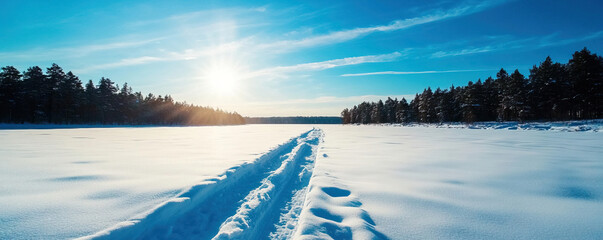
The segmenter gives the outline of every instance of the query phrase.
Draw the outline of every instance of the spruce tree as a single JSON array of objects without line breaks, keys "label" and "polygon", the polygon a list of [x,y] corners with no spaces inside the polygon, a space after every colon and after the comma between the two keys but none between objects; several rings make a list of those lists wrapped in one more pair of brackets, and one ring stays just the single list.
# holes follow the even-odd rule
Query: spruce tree
[{"label": "spruce tree", "polygon": [[3,116],[0,116],[1,121],[11,122],[15,121],[15,116],[17,109],[18,104],[21,102],[21,75],[19,71],[15,68],[11,66],[6,66],[8,67],[3,67],[0,73],[0,112],[7,113]]},{"label": "spruce tree", "polygon": [[595,54],[591,54],[590,51],[585,48],[582,50],[574,53],[568,64],[568,72],[573,92],[573,105],[577,107],[573,114],[576,119],[585,119],[600,118],[603,111],[603,59]]}]

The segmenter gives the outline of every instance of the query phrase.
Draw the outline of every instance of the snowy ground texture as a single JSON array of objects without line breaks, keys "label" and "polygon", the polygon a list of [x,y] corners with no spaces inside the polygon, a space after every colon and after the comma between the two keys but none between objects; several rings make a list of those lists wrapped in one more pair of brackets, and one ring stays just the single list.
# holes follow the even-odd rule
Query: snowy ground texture
[{"label": "snowy ground texture", "polygon": [[603,131],[603,119],[595,119],[597,120],[574,121],[544,122],[524,122],[526,123],[518,122],[480,122],[468,124],[466,123],[452,123],[430,124],[408,124],[408,125],[392,124],[395,126],[420,127],[452,128],[488,129],[518,130],[541,130],[539,131],[548,130],[554,131],[577,132],[592,131],[596,132]]},{"label": "snowy ground texture", "polygon": [[[62,239],[71,238],[94,239],[603,239],[603,135],[599,132],[601,121],[564,123],[531,123],[540,127],[530,127],[516,123],[482,123],[481,128],[455,124],[406,127],[389,126],[293,125],[256,125],[221,127],[115,128],[4,130],[0,132],[0,239]],[[511,131],[528,129],[548,131]]]}]

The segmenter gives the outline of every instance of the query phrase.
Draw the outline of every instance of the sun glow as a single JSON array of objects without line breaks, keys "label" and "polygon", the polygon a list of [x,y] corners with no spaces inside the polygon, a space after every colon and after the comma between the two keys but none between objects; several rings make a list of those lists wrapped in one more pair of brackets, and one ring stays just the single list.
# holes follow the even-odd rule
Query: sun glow
[{"label": "sun glow", "polygon": [[233,62],[227,61],[218,61],[208,66],[203,72],[203,78],[209,90],[214,94],[218,96],[229,96],[234,95],[238,88],[241,83],[242,74],[237,64]]}]

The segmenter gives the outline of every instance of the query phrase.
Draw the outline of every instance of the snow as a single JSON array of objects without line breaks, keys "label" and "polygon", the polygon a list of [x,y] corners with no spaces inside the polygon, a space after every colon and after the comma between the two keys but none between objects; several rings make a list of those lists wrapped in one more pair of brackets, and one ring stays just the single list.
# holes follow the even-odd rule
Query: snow
[{"label": "snow", "polygon": [[157,206],[191,187],[220,175],[230,168],[254,161],[271,149],[312,128],[306,125],[283,126],[250,125],[246,126],[212,127],[107,128],[24,130],[0,130],[0,229],[0,239],[64,239],[89,235],[131,219],[140,218]]},{"label": "snow", "polygon": [[309,202],[300,216],[302,224],[298,237],[311,239],[315,237],[339,239],[351,237],[355,239],[379,238],[402,239],[602,239],[603,201],[603,135],[597,132],[515,131],[488,129],[455,129],[420,127],[364,126],[322,126],[325,136],[310,184]]},{"label": "snow", "polygon": [[586,122],[550,123],[496,123],[399,126],[395,125],[256,125],[217,127],[164,127],[4,130],[0,132],[0,239],[211,239],[548,239],[603,239],[603,230],[600,226],[603,214],[603,135],[599,132],[601,120]]},{"label": "snow", "polygon": [[413,123],[404,125],[398,124],[390,124],[396,126],[423,127],[450,128],[459,128],[482,129],[492,129],[515,130],[549,130],[554,131],[577,132],[591,131],[596,132],[603,131],[603,119],[596,119],[594,120],[568,121],[548,122],[524,122],[526,123],[518,122],[478,122],[469,124],[465,123],[450,123],[428,124],[419,124]]}]

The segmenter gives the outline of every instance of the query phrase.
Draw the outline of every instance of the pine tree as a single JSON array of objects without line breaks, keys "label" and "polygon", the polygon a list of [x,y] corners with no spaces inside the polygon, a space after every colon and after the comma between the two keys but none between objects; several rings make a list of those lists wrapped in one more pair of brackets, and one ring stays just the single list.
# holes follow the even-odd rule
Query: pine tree
[{"label": "pine tree", "polygon": [[346,107],[342,112],[341,115],[343,124],[347,124],[352,123],[351,119],[350,112]]},{"label": "pine tree", "polygon": [[14,122],[15,114],[17,110],[18,103],[21,102],[21,94],[20,96],[21,88],[21,75],[19,71],[15,68],[11,66],[6,66],[8,67],[3,67],[0,73],[0,111],[7,114],[3,116],[1,116],[0,121]]},{"label": "pine tree", "polygon": [[82,86],[82,83],[77,76],[75,76],[70,70],[65,76],[59,84],[58,89],[58,101],[60,108],[59,112],[61,113],[60,117],[64,120],[62,122],[66,123],[81,122],[80,113],[84,96],[84,90]]},{"label": "pine tree", "polygon": [[47,122],[52,123],[58,123],[61,119],[60,112],[62,108],[60,105],[60,97],[58,94],[58,90],[60,82],[62,82],[66,76],[62,68],[55,63],[53,63],[51,67],[47,68],[45,81],[43,84],[43,88],[44,94],[47,98],[46,106],[45,107],[47,115]]},{"label": "pine tree", "polygon": [[372,106],[372,110],[370,114],[371,116],[371,123],[385,123],[386,121],[384,104],[382,100],[380,100],[376,103],[373,103]]},{"label": "pine tree", "polygon": [[525,77],[516,69],[512,75],[511,73],[510,80],[507,86],[511,89],[509,91],[511,94],[511,105],[513,120],[524,121],[530,112],[529,106],[526,103],[527,98],[526,89],[527,81]]},{"label": "pine tree", "polygon": [[[527,80],[517,69],[510,75],[503,69],[498,72],[495,80],[490,77],[484,81],[470,82],[464,87],[452,87],[448,90],[443,91],[439,88],[434,92],[428,87],[420,94],[416,94],[414,99],[408,105],[404,99],[396,104],[395,117],[395,122],[478,121],[522,121],[531,119],[552,120],[586,119],[601,118],[603,114],[603,58],[585,49],[575,52],[568,64],[553,63],[549,56],[538,66],[534,66],[530,71],[530,75]],[[357,109],[350,110],[351,119],[360,118],[359,114],[373,113],[373,122],[383,122],[383,120],[376,121],[373,109],[380,109],[380,104],[372,103],[368,111],[362,103]],[[387,98],[385,105],[386,120],[391,121],[391,103],[397,101]]]},{"label": "pine tree", "polygon": [[577,106],[573,116],[578,119],[583,119],[600,118],[603,113],[603,59],[595,54],[591,54],[590,51],[585,48],[582,50],[574,53],[568,64],[568,72],[573,91],[573,106]]},{"label": "pine tree", "polygon": [[100,79],[98,86],[98,90],[97,88],[99,98],[103,100],[99,102],[99,108],[100,118],[101,122],[106,123],[116,123],[117,112],[116,93],[117,95],[118,88],[114,85],[115,83],[109,79],[104,77]]},{"label": "pine tree", "polygon": [[449,122],[453,121],[453,114],[452,112],[454,108],[453,103],[454,105],[454,98],[453,94],[454,88],[452,86],[450,91],[446,90],[442,91],[437,106],[437,113],[438,121],[441,122]]},{"label": "pine tree", "polygon": [[46,108],[48,100],[47,92],[45,88],[45,81],[46,77],[40,67],[35,66],[28,68],[28,70],[24,72],[23,77],[23,100],[24,110],[26,113],[24,120],[31,123],[46,121],[47,119],[47,108]]},{"label": "pine tree", "polygon": [[496,110],[499,105],[499,102],[497,96],[498,89],[495,80],[489,77],[483,82],[483,92],[482,98],[483,104],[482,111],[484,121],[495,121],[497,118],[497,114]]},{"label": "pine tree", "polygon": [[241,124],[245,121],[238,113],[230,113],[216,109],[177,102],[169,95],[156,97],[150,93],[148,99],[143,98],[140,92],[132,93],[132,89],[125,83],[118,93],[119,87],[108,78],[101,78],[98,87],[93,84],[92,80],[88,81],[84,89],[78,77],[71,72],[65,74],[62,68],[55,63],[44,72],[40,67],[31,67],[21,75],[16,68],[8,66],[3,68],[0,72],[0,122],[63,123],[84,123],[147,124],[187,124],[202,125],[225,124]]},{"label": "pine tree", "polygon": [[408,103],[406,99],[404,98],[402,98],[398,103],[396,109],[396,122],[399,123],[406,123],[411,122],[410,113],[410,108]]},{"label": "pine tree", "polygon": [[464,122],[468,122],[471,123],[477,120],[477,107],[479,107],[476,91],[475,87],[472,81],[469,81],[467,86],[464,89],[462,96],[462,118]]},{"label": "pine tree", "polygon": [[392,123],[396,122],[396,109],[398,104],[398,100],[396,99],[391,99],[389,96],[388,98],[384,104],[384,110],[385,114],[384,119],[385,117],[384,122],[388,123]]},{"label": "pine tree", "polygon": [[534,66],[530,71],[529,82],[528,87],[529,91],[529,104],[535,119],[564,119],[563,115],[566,115],[562,112],[567,112],[567,102],[571,96],[570,91],[563,90],[565,89],[571,90],[567,84],[566,72],[564,66],[559,63],[553,63],[551,58],[547,57],[539,66]]},{"label": "pine tree", "polygon": [[428,87],[428,88],[424,90],[422,94],[420,94],[418,100],[417,99],[418,107],[418,121],[421,122],[429,123],[431,122],[435,122],[437,118],[433,96],[433,92],[432,92],[431,88]]},{"label": "pine tree", "polygon": [[85,87],[84,95],[85,95],[84,99],[84,103],[83,118],[84,118],[86,122],[93,122],[95,123],[99,121],[98,115],[99,117],[98,107],[99,103],[98,98],[98,92],[92,80],[89,80]]},{"label": "pine tree", "polygon": [[497,109],[498,117],[497,117],[499,121],[506,121],[510,120],[512,115],[511,111],[512,105],[512,91],[509,85],[509,81],[510,81],[508,73],[502,68],[497,74],[496,82],[497,84],[498,94],[497,92],[499,105]]}]

